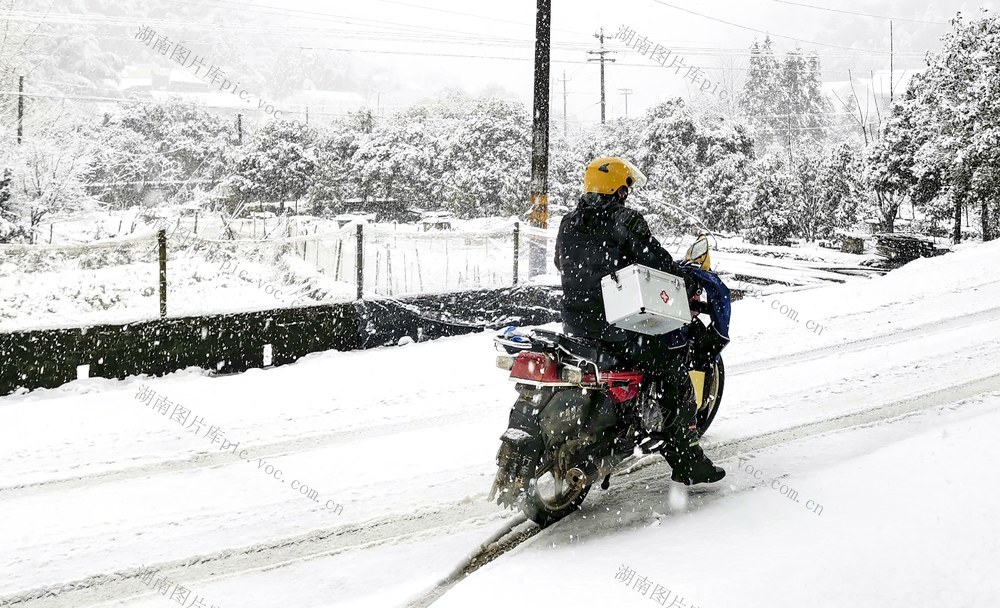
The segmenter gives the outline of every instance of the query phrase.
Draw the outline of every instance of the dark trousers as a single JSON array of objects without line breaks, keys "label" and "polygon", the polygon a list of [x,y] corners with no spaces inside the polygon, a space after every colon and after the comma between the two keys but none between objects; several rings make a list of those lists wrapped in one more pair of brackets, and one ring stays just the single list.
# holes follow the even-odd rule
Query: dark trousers
[{"label": "dark trousers", "polygon": [[616,343],[607,343],[608,348],[637,367],[644,375],[644,383],[649,389],[647,402],[640,405],[640,415],[646,431],[654,438],[662,439],[671,443],[675,440],[684,437],[687,429],[696,423],[697,407],[688,371],[687,347],[669,349],[663,336],[636,335],[634,339]]}]

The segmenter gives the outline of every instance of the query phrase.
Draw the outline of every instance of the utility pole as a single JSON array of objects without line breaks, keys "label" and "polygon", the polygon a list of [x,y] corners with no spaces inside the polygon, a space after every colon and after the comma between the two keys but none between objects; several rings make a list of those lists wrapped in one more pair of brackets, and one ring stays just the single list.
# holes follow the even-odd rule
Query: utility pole
[{"label": "utility pole", "polygon": [[600,51],[588,51],[588,54],[600,56],[597,58],[590,58],[587,62],[592,62],[596,61],[600,63],[601,111],[601,122],[603,125],[606,121],[606,107],[605,84],[605,62],[615,62],[614,58],[606,58],[607,53],[612,53],[615,51],[609,51],[604,49],[604,32],[602,27],[599,32],[599,34],[595,34],[595,38],[599,38],[600,42]]},{"label": "utility pole", "polygon": [[[550,68],[551,0],[537,0],[536,11],[536,39],[535,43],[532,164],[531,175],[531,210],[530,222],[533,227],[544,229],[548,227],[547,173],[548,169]],[[533,234],[529,241],[529,278],[545,273],[547,246],[546,239]]]},{"label": "utility pole", "polygon": [[563,86],[563,119],[564,135],[568,134],[567,133],[567,93],[566,84],[568,81],[565,70],[563,72],[563,78],[559,79]]},{"label": "utility pole", "polygon": [[242,113],[238,113],[236,119],[237,117],[237,141],[240,146],[243,144],[243,138],[242,117]]},{"label": "utility pole", "polygon": [[625,117],[628,118],[628,96],[633,93],[632,89],[624,88],[618,91],[623,94],[625,103]]},{"label": "utility pole", "polygon": [[894,55],[893,32],[893,22],[890,20],[890,106],[893,102],[894,96]]},{"label": "utility pole", "polygon": [[792,149],[791,133],[792,131],[791,127],[790,114],[786,114],[786,139],[787,149],[789,161],[789,168],[791,168],[793,164]]},{"label": "utility pole", "polygon": [[24,101],[24,76],[19,76],[19,87],[18,106],[17,141],[18,145],[22,143],[23,127]]}]

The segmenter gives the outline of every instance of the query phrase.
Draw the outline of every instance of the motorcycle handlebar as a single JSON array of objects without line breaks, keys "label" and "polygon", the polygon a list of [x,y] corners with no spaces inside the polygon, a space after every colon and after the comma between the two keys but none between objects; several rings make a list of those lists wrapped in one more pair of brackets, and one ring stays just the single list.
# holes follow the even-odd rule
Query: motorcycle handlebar
[{"label": "motorcycle handlebar", "polygon": [[689,306],[692,311],[698,314],[710,314],[709,306],[707,302],[701,301],[702,300],[690,299],[689,302]]}]

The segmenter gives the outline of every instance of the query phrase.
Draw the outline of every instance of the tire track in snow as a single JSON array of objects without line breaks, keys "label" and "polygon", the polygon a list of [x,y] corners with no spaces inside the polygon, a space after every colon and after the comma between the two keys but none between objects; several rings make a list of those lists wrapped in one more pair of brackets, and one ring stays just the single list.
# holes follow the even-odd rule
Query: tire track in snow
[{"label": "tire track in snow", "polygon": [[[942,333],[996,319],[1000,316],[1000,307],[994,307],[973,314],[915,326],[895,332],[889,332],[835,345],[738,364],[733,364],[728,371],[729,377],[817,360],[833,354],[860,352],[868,349],[902,343],[916,337]],[[70,489],[152,475],[228,464],[240,461],[237,456],[224,452],[199,452],[186,458],[174,459],[66,478],[60,478],[0,487],[0,499],[64,489]],[[431,418],[397,422],[385,425],[295,438],[257,446],[249,450],[251,458],[271,457],[321,448],[347,438],[354,438],[359,432],[372,431],[364,436],[382,436],[404,430],[412,430],[478,418],[476,414],[467,409],[456,413],[442,415]]]},{"label": "tire track in snow", "polygon": [[918,325],[897,331],[883,333],[868,337],[810,350],[800,351],[763,359],[727,365],[727,378],[737,375],[742,375],[789,365],[808,362],[827,357],[834,354],[844,354],[864,351],[873,348],[893,345],[909,341],[913,339],[949,332],[966,327],[1000,319],[1000,307],[994,307],[976,313]]},{"label": "tire track in snow", "polygon": [[[200,451],[188,457],[159,461],[118,469],[97,472],[74,477],[45,480],[9,486],[0,488],[0,500],[52,491],[71,489],[153,475],[225,465],[243,461],[235,454],[220,451],[210,452]],[[400,432],[438,427],[442,424],[476,420],[482,415],[474,410],[464,410],[427,418],[403,420],[382,425],[348,429],[315,435],[295,437],[271,443],[264,443],[248,449],[248,460],[273,457],[327,447],[345,439],[369,438],[396,434]]]},{"label": "tire track in snow", "polygon": [[[501,510],[486,500],[486,491],[467,500],[428,507],[406,514],[393,514],[367,521],[319,529],[297,536],[275,539],[243,547],[223,549],[215,552],[164,562],[144,565],[175,581],[197,586],[197,581],[212,581],[257,570],[268,570],[307,560],[430,536],[444,536],[454,530],[507,517],[513,519],[517,516]],[[155,595],[148,587],[139,581],[140,567],[135,567],[117,571],[92,575],[78,580],[28,589],[0,598],[0,607],[66,608]]]},{"label": "tire track in snow", "polygon": [[[728,460],[782,444],[828,433],[885,422],[928,409],[961,401],[981,395],[1000,392],[1000,372],[985,377],[888,403],[883,405],[818,420],[706,446],[716,461]],[[410,601],[407,608],[426,608],[467,577],[483,566],[534,537],[541,530],[535,527],[535,533],[513,533],[519,524],[515,519],[505,535],[497,535],[461,564],[447,577],[430,590]],[[656,464],[664,464],[663,459],[657,455],[650,455],[631,466],[623,473],[629,476],[619,488],[647,484],[653,480],[670,476],[668,471],[649,471],[633,479],[633,474]],[[554,526],[567,521],[570,517]]]},{"label": "tire track in snow", "polygon": [[[839,344],[745,363],[732,365],[728,371],[729,377],[817,360],[834,354],[860,352],[868,349],[902,343],[916,337],[942,333],[996,319],[1000,316],[1000,306],[969,315],[920,325],[895,332],[890,332]],[[224,452],[199,452],[186,458],[174,459],[66,478],[60,478],[0,487],[0,499],[125,480],[145,476],[224,465],[240,461],[237,456]],[[413,430],[479,418],[474,411],[462,410],[456,413],[442,415],[431,418],[397,422],[375,427],[369,427],[289,439],[268,444],[262,444],[249,450],[250,458],[271,457],[321,448],[347,438],[355,438],[359,432],[368,437],[383,436],[405,430]]]},{"label": "tire track in snow", "polygon": [[[315,530],[307,534],[272,540],[240,548],[229,548],[214,552],[147,566],[175,580],[193,583],[244,574],[251,571],[278,568],[298,562],[429,536],[440,536],[469,525],[499,519],[506,513],[486,500],[485,492],[456,503],[433,506],[405,515],[394,514],[373,520]],[[885,421],[916,412],[992,392],[1000,392],[1000,372],[979,379],[917,395],[872,408],[839,415],[706,446],[720,461],[804,438]],[[140,571],[137,567],[118,571],[93,575],[74,581],[30,589],[0,598],[0,606],[31,608],[63,608],[154,595],[138,578]],[[533,538],[540,530],[519,516],[514,516],[498,532],[429,592],[410,601],[409,606],[425,607],[481,567]],[[631,480],[634,473],[662,461],[653,455],[641,460],[624,471],[624,484],[645,483],[650,479],[663,476],[664,472],[651,472]]]}]

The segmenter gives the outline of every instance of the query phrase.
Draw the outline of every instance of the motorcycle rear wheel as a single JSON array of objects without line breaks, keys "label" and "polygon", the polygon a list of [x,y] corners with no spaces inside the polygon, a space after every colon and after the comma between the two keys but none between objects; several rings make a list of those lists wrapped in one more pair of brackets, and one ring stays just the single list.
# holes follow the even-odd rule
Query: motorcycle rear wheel
[{"label": "motorcycle rear wheel", "polygon": [[554,474],[552,464],[544,464],[539,467],[536,477],[528,483],[521,503],[521,510],[527,517],[543,528],[553,524],[579,509],[591,487],[582,471],[573,468],[562,481]]},{"label": "motorcycle rear wheel", "polygon": [[699,436],[703,436],[714,420],[721,404],[725,382],[725,369],[723,361],[720,356],[706,374],[705,383],[705,389],[702,404],[697,413],[696,419]]}]

